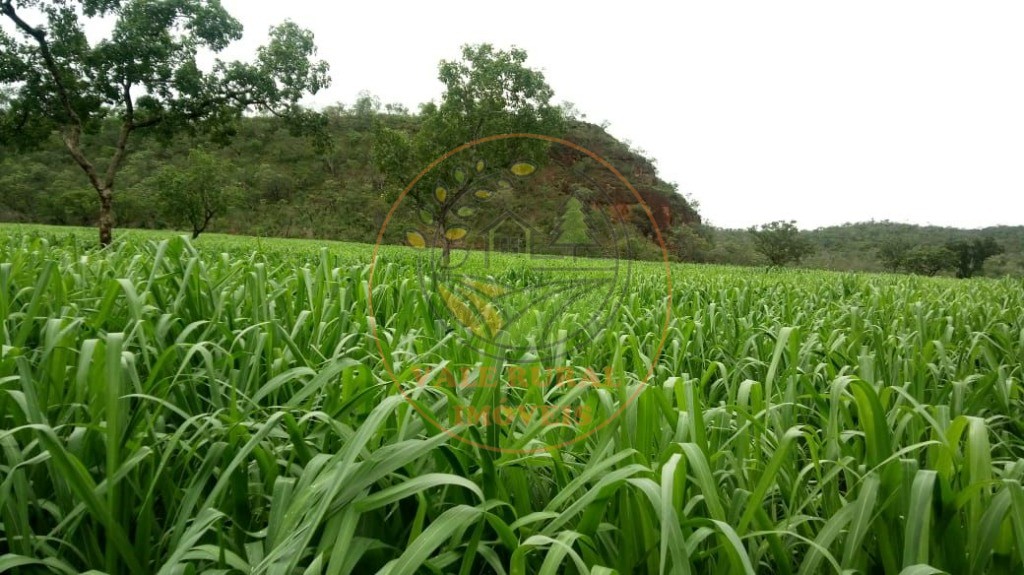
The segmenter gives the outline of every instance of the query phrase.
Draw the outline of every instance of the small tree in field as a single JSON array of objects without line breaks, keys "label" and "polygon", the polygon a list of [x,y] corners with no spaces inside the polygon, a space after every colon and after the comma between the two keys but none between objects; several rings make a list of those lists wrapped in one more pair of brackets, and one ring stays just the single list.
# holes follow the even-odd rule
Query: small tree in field
[{"label": "small tree in field", "polygon": [[200,149],[195,149],[190,152],[186,166],[182,169],[177,167],[166,167],[154,178],[165,219],[177,225],[186,225],[191,227],[193,240],[197,238],[206,230],[212,220],[225,212],[236,189],[232,181],[232,167],[227,163]]},{"label": "small tree in field", "polygon": [[759,230],[756,226],[749,228],[748,232],[752,235],[755,250],[765,256],[772,266],[782,266],[792,262],[798,263],[805,257],[814,252],[814,246],[806,238],[802,236],[794,221],[775,221],[762,225]]},{"label": "small tree in field", "polygon": [[[202,127],[227,135],[227,126],[249,109],[290,117],[296,126],[315,127],[317,117],[296,107],[300,97],[329,86],[328,64],[311,60],[316,51],[312,34],[289,21],[271,29],[269,44],[258,49],[254,63],[216,61],[211,71],[202,71],[196,62],[200,49],[219,52],[242,36],[242,26],[215,0],[0,0],[0,15],[10,23],[13,35],[0,27],[0,88],[8,88],[0,100],[0,142],[12,141],[24,144],[43,142],[56,129],[70,155],[85,174],[99,201],[99,239],[103,247],[112,241],[114,184],[127,154],[131,135],[140,129],[157,129],[165,135]],[[120,126],[115,140],[99,146],[86,146],[82,138],[113,116]],[[111,35],[92,45],[84,30],[103,20],[113,22]],[[96,154],[112,149],[102,166],[95,163]]]}]

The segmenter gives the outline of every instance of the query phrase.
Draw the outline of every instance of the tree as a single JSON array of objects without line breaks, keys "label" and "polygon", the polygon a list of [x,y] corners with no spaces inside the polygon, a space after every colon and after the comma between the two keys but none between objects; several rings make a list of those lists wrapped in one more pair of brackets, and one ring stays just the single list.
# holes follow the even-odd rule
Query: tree
[{"label": "tree", "polygon": [[[310,130],[320,124],[316,116],[297,106],[300,97],[329,86],[328,64],[311,60],[316,51],[313,34],[288,21],[271,29],[269,44],[258,49],[254,63],[217,61],[210,71],[201,71],[196,60],[199,49],[219,52],[242,36],[242,26],[215,0],[0,0],[0,14],[14,24],[15,36],[0,29],[0,85],[14,86],[14,92],[0,108],[0,139],[24,144],[45,139],[41,137],[57,129],[67,150],[98,195],[100,207],[98,223],[101,246],[112,242],[114,184],[134,132],[151,127],[167,137],[183,130],[206,129],[220,136],[229,137],[231,123],[249,109],[290,117],[296,126]],[[99,122],[110,116],[117,116],[120,126],[115,140],[96,149],[113,149],[103,167],[95,163],[96,150],[84,145],[82,136],[92,132]],[[84,32],[89,23],[102,19],[114,21],[110,36],[92,45]],[[29,22],[36,17],[43,23]]]},{"label": "tree", "polygon": [[755,250],[767,258],[770,264],[774,266],[782,266],[790,262],[798,263],[805,257],[814,252],[814,246],[809,240],[802,236],[794,221],[776,221],[761,225],[760,229],[752,227],[747,230],[752,237]]},{"label": "tree", "polygon": [[905,253],[900,266],[910,273],[929,276],[933,276],[941,271],[955,266],[956,256],[952,251],[942,246],[921,245],[910,249]]},{"label": "tree", "polygon": [[564,101],[558,105],[564,118],[568,120],[583,121],[586,119],[586,114],[579,110],[579,108],[572,102]]},{"label": "tree", "polygon": [[571,247],[573,256],[579,247],[593,243],[590,234],[582,204],[577,198],[571,197],[566,204],[565,211],[559,222],[557,239],[554,244]]},{"label": "tree", "polygon": [[[516,133],[540,134],[558,137],[564,131],[565,121],[559,108],[551,103],[553,92],[546,82],[542,73],[525,65],[527,54],[522,49],[497,50],[490,44],[462,46],[462,60],[440,62],[438,78],[446,86],[440,104],[428,103],[421,107],[421,129],[411,138],[386,127],[378,126],[373,153],[376,166],[393,186],[390,200],[421,170],[449,151],[486,136]],[[442,246],[442,261],[447,265],[455,232],[458,209],[472,209],[459,203],[470,192],[490,193],[500,182],[491,167],[509,167],[516,176],[526,176],[546,161],[548,142],[526,138],[512,138],[472,147],[468,152],[469,158],[452,159],[456,167],[443,166],[417,184],[408,194],[425,222],[429,222]]]},{"label": "tree", "polygon": [[[445,60],[440,63],[438,78],[446,87],[439,105],[428,104],[422,107],[423,128],[417,135],[414,145],[421,160],[431,161],[458,146],[489,135],[516,133],[540,134],[558,136],[565,130],[565,121],[559,108],[551,102],[554,94],[541,72],[526,66],[527,54],[523,49],[496,50],[491,44],[463,45],[461,60]],[[547,149],[546,143],[535,140],[513,139],[503,141],[491,147],[498,157],[482,158],[490,163],[507,164],[515,159],[540,164],[544,162]]]},{"label": "tree", "polygon": [[368,129],[372,127],[374,116],[380,113],[382,105],[379,97],[366,90],[359,91],[356,101],[352,108],[352,114],[358,119],[358,126],[362,129]]},{"label": "tree", "polygon": [[711,251],[714,247],[714,239],[712,230],[706,226],[700,225],[679,224],[671,228],[668,234],[669,248],[679,261],[690,262],[707,262],[710,258]]},{"label": "tree", "polygon": [[985,261],[990,257],[1004,253],[1004,249],[992,236],[970,240],[965,239],[955,240],[947,243],[946,248],[955,255],[954,266],[957,278],[971,278],[983,269]]},{"label": "tree", "polygon": [[214,156],[200,149],[194,149],[189,154],[186,166],[182,168],[174,167],[165,167],[154,179],[153,185],[157,188],[165,218],[172,223],[190,225],[193,240],[206,230],[212,220],[225,212],[230,203],[230,199],[237,189],[233,184],[231,175],[233,171],[229,163]]},{"label": "tree", "polygon": [[910,244],[901,238],[893,238],[884,242],[882,246],[878,249],[877,255],[884,269],[891,272],[897,272],[906,267],[906,262],[908,254],[912,248]]},{"label": "tree", "polygon": [[404,116],[408,116],[410,113],[408,108],[403,104],[395,102],[396,103],[388,103],[384,105],[384,109],[387,114],[391,115]]}]

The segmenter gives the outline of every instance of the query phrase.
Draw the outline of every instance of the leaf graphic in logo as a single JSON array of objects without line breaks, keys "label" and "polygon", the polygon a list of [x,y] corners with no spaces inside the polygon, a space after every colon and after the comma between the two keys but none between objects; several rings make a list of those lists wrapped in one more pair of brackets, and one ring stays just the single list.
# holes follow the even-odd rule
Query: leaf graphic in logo
[{"label": "leaf graphic in logo", "polygon": [[473,216],[475,214],[476,210],[470,207],[463,207],[459,208],[457,212],[458,216],[466,218]]},{"label": "leaf graphic in logo", "polygon": [[476,308],[478,315],[482,320],[481,329],[486,328],[487,332],[483,333],[476,331],[478,336],[485,336],[494,337],[502,329],[504,321],[497,309],[492,302],[486,301],[477,294],[470,293],[466,295]]},{"label": "leaf graphic in logo", "polygon": [[481,160],[476,163],[476,170],[477,172],[481,172],[485,169],[485,165],[484,161]]},{"label": "leaf graphic in logo", "polygon": [[438,284],[438,291],[446,305],[460,324],[470,329],[475,331],[479,323],[468,303],[460,298],[443,284]]},{"label": "leaf graphic in logo", "polygon": [[493,337],[504,326],[504,321],[496,306],[479,292],[458,285],[454,291],[443,285],[438,285],[438,291],[446,305],[460,324],[469,329],[479,337]]},{"label": "leaf graphic in logo", "polygon": [[461,184],[465,181],[466,177],[466,173],[463,169],[459,168],[454,171],[453,175],[456,182]]},{"label": "leaf graphic in logo", "polygon": [[449,240],[453,241],[457,241],[463,239],[467,234],[467,230],[460,228],[453,228],[445,231],[445,237]]},{"label": "leaf graphic in logo", "polygon": [[491,198],[493,192],[486,190],[477,190],[474,195],[479,199],[486,200]]},{"label": "leaf graphic in logo", "polygon": [[474,280],[464,276],[461,280],[460,291],[464,293],[470,301],[489,330],[489,335],[493,337],[504,327],[504,320],[496,304],[495,299],[507,293],[507,288],[499,284],[487,281]]},{"label": "leaf graphic in logo", "polygon": [[481,292],[492,298],[498,297],[507,293],[508,289],[504,286],[497,283],[464,278],[462,282],[474,290]]},{"label": "leaf graphic in logo", "polygon": [[411,231],[406,233],[406,239],[409,245],[417,249],[422,249],[426,246],[426,242],[423,236],[419,232]]},{"label": "leaf graphic in logo", "polygon": [[447,190],[443,187],[437,187],[435,191],[435,197],[437,201],[443,204],[447,198]]},{"label": "leaf graphic in logo", "polygon": [[432,213],[427,210],[419,210],[419,218],[424,224],[429,225],[433,224],[434,219]]},{"label": "leaf graphic in logo", "polygon": [[524,162],[519,162],[511,166],[510,171],[515,175],[520,177],[524,177],[529,175],[533,173],[537,168],[532,164]]}]

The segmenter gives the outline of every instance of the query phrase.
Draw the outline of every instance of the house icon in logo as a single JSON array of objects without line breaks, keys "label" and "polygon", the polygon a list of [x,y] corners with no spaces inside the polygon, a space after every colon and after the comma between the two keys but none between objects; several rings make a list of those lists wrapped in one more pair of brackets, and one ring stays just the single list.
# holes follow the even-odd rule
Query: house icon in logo
[{"label": "house icon in logo", "polygon": [[491,261],[491,252],[498,252],[531,255],[533,250],[533,242],[542,235],[527,222],[517,215],[507,210],[503,210],[500,214],[481,230],[487,235],[487,249],[485,257],[485,263],[489,268]]}]

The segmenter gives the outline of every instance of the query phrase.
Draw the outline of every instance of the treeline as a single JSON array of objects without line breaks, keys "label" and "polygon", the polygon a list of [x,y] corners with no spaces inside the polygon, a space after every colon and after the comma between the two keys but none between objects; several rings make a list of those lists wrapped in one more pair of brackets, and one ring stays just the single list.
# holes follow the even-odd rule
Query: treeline
[{"label": "treeline", "polygon": [[[284,122],[274,117],[249,117],[235,125],[235,136],[223,144],[199,137],[180,136],[169,140],[141,137],[119,176],[123,192],[114,204],[118,226],[157,229],[173,228],[194,231],[190,216],[197,201],[186,197],[189,178],[199,178],[199,193],[219,190],[208,197],[216,214],[205,222],[206,213],[196,215],[200,230],[249,235],[332,239],[373,243],[389,208],[394,187],[374,163],[374,144],[381,127],[413,133],[420,119],[400,106],[384,104],[366,93],[352,105],[335,105],[324,110],[334,142],[331,150],[319,150],[309,137],[294,134]],[[970,249],[988,256],[972,275],[1024,275],[1024,227],[999,227],[977,230],[912,225],[885,221],[849,224],[798,232],[809,247],[799,258],[799,266],[848,271],[886,271],[957,276],[961,262],[971,265]],[[2,151],[0,158],[0,221],[92,226],[97,218],[95,195],[57,141],[28,152]],[[673,260],[755,266],[772,264],[749,230],[721,229],[701,224],[696,205],[677,195],[671,185],[654,178],[648,192],[664,198],[682,217],[661,230]],[[651,163],[596,125],[570,121],[566,138],[600,150],[626,173],[654,169]],[[629,221],[646,248],[636,251],[640,257],[659,257],[650,223],[640,209],[635,209]],[[556,190],[547,197],[536,197],[518,207],[533,213],[561,213],[567,197]],[[91,139],[99,143],[112,135],[100,132]],[[112,133],[117,126],[108,124],[102,130]]]},{"label": "treeline", "polygon": [[[886,221],[872,221],[800,231],[799,236],[807,249],[801,256],[799,263],[804,267],[848,271],[888,272],[961,277],[985,276],[994,277],[1024,275],[1024,226],[1000,226],[981,229],[964,229],[934,226],[924,226]],[[759,251],[755,235],[748,230],[736,229],[708,229],[704,232],[708,239],[694,255],[698,260],[737,265],[770,265],[769,258]]]},{"label": "treeline", "polygon": [[[657,257],[656,230],[683,230],[700,220],[694,208],[669,184],[658,179],[652,162],[608,136],[601,128],[574,120],[572,106],[557,106],[542,72],[526,65],[527,52],[515,47],[505,50],[486,44],[463,46],[459,58],[438,63],[438,78],[445,88],[439,100],[422,103],[415,114],[365,94],[353,105],[311,111],[299,105],[299,100],[330,85],[327,62],[317,61],[313,35],[288,21],[272,29],[269,44],[257,50],[254,62],[220,63],[204,72],[194,60],[194,46],[209,42],[217,50],[241,32],[227,13],[221,14],[226,28],[199,33],[185,22],[208,17],[187,6],[165,12],[136,11],[134,5],[113,12],[118,18],[118,34],[138,41],[127,48],[108,38],[93,45],[84,40],[84,22],[101,14],[96,10],[47,12],[78,35],[50,37],[5,10],[20,28],[19,38],[0,37],[0,42],[19,49],[5,54],[11,73],[0,76],[0,146],[5,170],[0,181],[0,219],[58,224],[97,224],[100,247],[112,243],[115,227],[186,228],[196,237],[208,229],[243,234],[375,241],[388,213],[387,241],[443,247],[446,259],[453,246],[479,248],[486,239],[468,232],[471,225],[482,231],[483,217],[513,212],[526,236],[545,246],[561,237],[559,213],[574,196],[581,204],[581,215],[614,220],[624,225],[611,250],[626,246],[631,257]],[[634,177],[633,193],[596,193],[616,170]],[[530,191],[517,190],[508,181],[536,173]],[[466,204],[474,198],[495,198],[496,210],[482,210]],[[390,209],[408,182],[413,182],[397,213]],[[594,152],[569,147],[556,148],[562,137],[579,143]],[[512,245],[515,237],[496,237],[492,228],[486,241]],[[153,30],[161,30],[171,42],[153,42]],[[427,179],[416,176],[428,165],[437,169]],[[515,236],[514,226],[497,235]],[[451,153],[472,148],[458,159]],[[147,53],[139,62],[132,52]]]},{"label": "treeline", "polygon": [[[483,44],[463,46],[459,57],[439,62],[437,79],[445,86],[439,99],[421,104],[415,113],[364,93],[354,105],[307,110],[299,102],[331,85],[328,63],[318,59],[313,33],[287,21],[271,28],[267,43],[248,61],[221,61],[205,70],[196,62],[197,46],[217,52],[242,35],[241,25],[217,3],[172,3],[156,11],[146,2],[75,5],[52,0],[27,21],[9,1],[0,14],[16,34],[0,30],[0,221],[97,226],[100,247],[112,243],[116,227],[186,229],[197,237],[205,231],[375,242],[387,218],[385,242],[441,247],[446,260],[453,247],[558,248],[554,253],[615,254],[641,259],[659,259],[665,249],[673,260],[751,265],[796,265],[851,270],[883,270],[962,277],[1022,273],[1020,228],[992,233],[868,224],[801,232],[793,222],[772,222],[747,231],[718,230],[702,225],[696,204],[658,177],[654,163],[598,126],[579,121],[573,104],[557,104],[541,70],[527,65],[526,51]],[[99,17],[115,21],[112,35],[91,41],[85,31]],[[508,181],[531,174],[530,191],[516,190]],[[390,209],[409,181],[413,183],[399,209]],[[514,214],[515,225],[494,227],[503,214]],[[614,235],[592,228],[620,224]],[[429,179],[418,176],[427,165],[436,169]],[[469,148],[472,152],[457,158],[452,153]],[[482,207],[473,198],[495,200]],[[631,181],[622,187],[620,173]]]},{"label": "treeline", "polygon": [[[114,205],[119,227],[193,230],[193,216],[200,230],[249,235],[331,239],[373,243],[389,208],[395,187],[374,163],[374,143],[382,128],[410,133],[417,131],[419,118],[400,106],[385,104],[365,93],[353,105],[335,105],[324,110],[334,147],[320,150],[309,137],[294,134],[284,122],[274,117],[249,117],[235,125],[235,137],[224,143],[183,135],[169,140],[141,137],[119,176],[122,191]],[[886,271],[932,275],[962,275],[960,264],[978,267],[969,273],[983,276],[1024,275],[1024,227],[995,227],[976,231],[882,221],[850,224],[798,232],[805,245],[797,263],[805,267],[850,271]],[[0,221],[84,226],[96,225],[95,191],[90,189],[57,141],[28,152],[2,151],[0,158]],[[757,237],[748,230],[714,228],[700,223],[696,202],[688,202],[655,176],[646,190],[663,198],[682,216],[661,232],[673,259],[680,261],[754,266],[771,265],[771,259],[758,249]],[[650,162],[594,125],[570,120],[565,137],[601,151],[626,173],[655,169]],[[637,241],[644,242],[638,257],[659,257],[651,224],[637,204],[629,217]],[[538,214],[561,213],[567,197],[555,189],[548,197],[534,197],[515,208]],[[207,193],[215,214],[206,222],[206,213],[194,213],[194,207],[205,203],[186,196],[191,178],[200,184],[195,193]],[[100,132],[91,139],[100,143],[112,135]],[[985,255],[979,268],[969,252]],[[117,129],[112,123],[102,128],[109,133]]]}]

